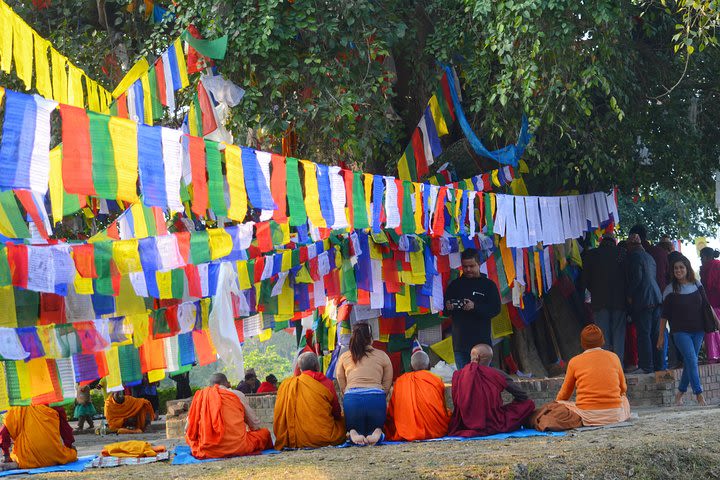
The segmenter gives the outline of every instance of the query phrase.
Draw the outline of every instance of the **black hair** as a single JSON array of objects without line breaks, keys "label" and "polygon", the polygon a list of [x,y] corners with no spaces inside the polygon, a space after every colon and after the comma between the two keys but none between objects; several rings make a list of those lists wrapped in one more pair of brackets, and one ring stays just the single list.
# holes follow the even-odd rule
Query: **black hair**
[{"label": "black hair", "polygon": [[[674,258],[673,262],[669,265],[672,272],[676,263],[683,263],[686,269],[686,278],[689,284],[696,284],[696,279],[694,271],[688,258],[683,255],[679,255]],[[673,288],[673,293],[679,293],[681,286],[673,272],[672,282]]]},{"label": "black hair", "polygon": [[646,241],[647,239],[647,230],[645,226],[640,224],[636,224],[630,229],[629,234],[629,235],[636,234],[640,237],[641,241]]},{"label": "black hair", "polygon": [[358,323],[353,326],[352,333],[350,340],[349,347],[353,363],[357,364],[361,359],[368,355],[372,341],[372,332],[369,324],[362,322],[364,323]]},{"label": "black hair", "polygon": [[704,247],[704,248],[700,250],[699,256],[702,258],[703,257],[717,258],[720,257],[720,252],[710,247]]},{"label": "black hair", "polygon": [[472,248],[466,248],[461,254],[461,260],[465,260],[474,259],[479,265],[480,263],[480,258],[479,253],[476,249]]},{"label": "black hair", "polygon": [[270,374],[266,376],[265,381],[272,384],[277,383],[277,379],[275,375],[271,374]]}]

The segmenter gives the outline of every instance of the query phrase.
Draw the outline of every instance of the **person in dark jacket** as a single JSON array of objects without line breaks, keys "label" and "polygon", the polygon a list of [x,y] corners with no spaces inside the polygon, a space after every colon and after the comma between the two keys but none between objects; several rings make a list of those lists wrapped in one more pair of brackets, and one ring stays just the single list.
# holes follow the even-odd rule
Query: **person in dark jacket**
[{"label": "person in dark jacket", "polygon": [[591,294],[591,304],[595,324],[602,330],[605,341],[604,348],[613,351],[619,358],[622,364],[624,357],[626,326],[625,297],[625,274],[620,257],[620,251],[615,242],[615,236],[611,233],[607,233],[603,237],[599,247],[586,251],[583,255],[582,281],[584,286]]},{"label": "person in dark jacket", "polygon": [[656,265],[651,255],[644,251],[639,235],[633,234],[627,239],[628,255],[626,259],[627,277],[627,291],[632,319],[636,326],[638,339],[638,370],[630,373],[651,373],[656,370],[664,369],[664,351],[656,351],[653,347],[658,336],[660,324],[660,307],[662,300],[661,293],[656,280]]},{"label": "person in dark jacket", "polygon": [[642,225],[638,224],[631,228],[629,234],[637,234],[640,238],[643,249],[652,257],[655,262],[656,268],[656,272],[655,276],[657,284],[661,292],[663,292],[669,280],[672,276],[672,272],[669,271],[668,251],[659,245],[651,245],[647,239],[647,229]]}]

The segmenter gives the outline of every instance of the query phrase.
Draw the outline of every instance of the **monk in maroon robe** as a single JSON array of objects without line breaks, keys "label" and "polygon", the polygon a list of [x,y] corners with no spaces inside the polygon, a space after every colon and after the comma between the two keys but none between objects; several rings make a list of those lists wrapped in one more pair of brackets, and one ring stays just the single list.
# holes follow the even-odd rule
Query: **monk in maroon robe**
[{"label": "monk in maroon robe", "polygon": [[[471,350],[471,362],[462,369],[454,373],[452,381],[452,399],[455,408],[450,421],[448,435],[466,437],[485,436],[517,430],[535,410],[534,402],[527,398],[527,394],[504,373],[489,366],[492,360],[493,352],[491,347],[485,344],[478,344]],[[504,389],[513,395],[514,399],[511,403],[504,405],[501,394]]]}]

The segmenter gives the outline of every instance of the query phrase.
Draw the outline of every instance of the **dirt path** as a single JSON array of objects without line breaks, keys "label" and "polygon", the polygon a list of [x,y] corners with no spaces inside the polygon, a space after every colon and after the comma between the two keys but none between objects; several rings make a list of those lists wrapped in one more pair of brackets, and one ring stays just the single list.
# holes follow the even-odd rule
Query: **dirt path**
[{"label": "dirt path", "polygon": [[720,478],[720,407],[689,407],[681,409],[662,409],[639,412],[640,416],[632,426],[571,433],[563,437],[543,437],[490,441],[417,443],[370,448],[328,448],[309,451],[286,452],[280,455],[248,457],[198,465],[172,466],[167,463],[157,463],[144,466],[89,470],[82,474],[56,474],[44,478],[133,479],[152,478],[178,480],[188,478],[224,479],[247,478],[288,480],[293,479],[428,478],[567,479],[571,478],[638,479]]}]

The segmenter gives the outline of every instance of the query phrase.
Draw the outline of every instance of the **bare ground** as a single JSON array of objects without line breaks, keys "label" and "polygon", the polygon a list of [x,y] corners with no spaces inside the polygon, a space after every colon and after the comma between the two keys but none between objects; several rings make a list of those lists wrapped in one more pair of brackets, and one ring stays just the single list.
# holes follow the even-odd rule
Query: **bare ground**
[{"label": "bare ground", "polygon": [[[424,478],[559,479],[637,479],[720,478],[720,407],[694,407],[658,409],[640,412],[632,426],[573,432],[563,437],[540,437],[494,441],[412,443],[371,448],[324,449],[288,452],[277,455],[237,458],[218,462],[183,466],[175,466],[160,462],[143,466],[91,469],[81,474],[64,473],[44,476],[44,478],[133,479],[143,478],[166,479],[204,478],[221,479],[250,478],[287,480],[294,479]],[[82,436],[80,453],[85,454],[97,437]],[[116,440],[105,436],[106,443]]]}]

